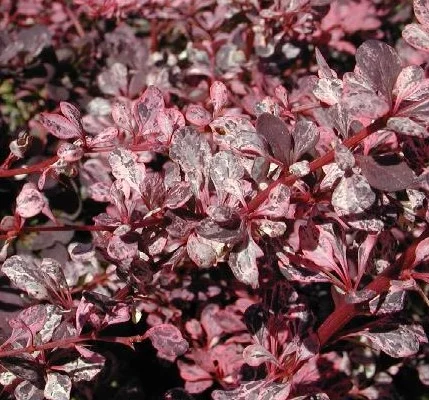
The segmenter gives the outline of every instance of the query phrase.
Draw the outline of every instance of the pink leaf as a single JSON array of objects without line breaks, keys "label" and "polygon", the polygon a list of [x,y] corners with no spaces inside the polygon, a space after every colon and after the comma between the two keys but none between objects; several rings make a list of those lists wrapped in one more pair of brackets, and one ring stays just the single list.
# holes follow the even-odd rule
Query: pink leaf
[{"label": "pink leaf", "polygon": [[139,127],[140,133],[144,135],[151,132],[155,131],[156,122],[158,112],[164,110],[164,101],[162,93],[159,89],[154,86],[149,86],[140,98],[135,101],[133,113]]},{"label": "pink leaf", "polygon": [[122,148],[118,148],[110,153],[109,158],[109,163],[112,169],[112,173],[116,179],[123,179],[132,187],[139,192],[140,190],[140,185],[143,181],[145,173],[145,169],[144,164],[138,164],[136,155],[130,151]]},{"label": "pink leaf", "polygon": [[112,117],[117,126],[127,131],[132,132],[133,130],[133,119],[131,111],[127,104],[120,102],[115,102],[112,106]]},{"label": "pink leaf", "polygon": [[175,358],[184,354],[187,352],[189,346],[187,341],[183,338],[181,333],[179,329],[172,325],[168,324],[161,324],[151,328],[145,333],[144,338],[148,338],[151,340],[152,344],[158,351],[158,355],[162,358],[170,359],[174,360]]},{"label": "pink leaf", "polygon": [[194,261],[197,266],[205,268],[210,267],[216,264],[216,253],[212,246],[209,245],[207,240],[200,237],[195,234],[191,234],[188,239],[187,244],[187,250],[188,254],[192,261]]},{"label": "pink leaf", "polygon": [[244,349],[243,354],[244,361],[249,365],[255,367],[267,362],[278,364],[276,358],[267,350],[262,346],[258,344],[255,344],[248,346]]},{"label": "pink leaf", "polygon": [[60,102],[60,107],[61,111],[66,118],[80,131],[82,131],[81,117],[81,113],[80,112],[75,106],[70,103],[66,102]]},{"label": "pink leaf", "polygon": [[421,25],[417,24],[409,24],[405,26],[402,32],[403,38],[412,46],[420,50],[424,51],[429,52],[429,34]]},{"label": "pink leaf", "polygon": [[361,175],[355,174],[349,177],[343,177],[333,192],[331,201],[337,214],[341,216],[353,214],[358,214],[363,212],[372,206],[376,199],[376,195],[372,190],[366,178]]},{"label": "pink leaf", "polygon": [[235,276],[238,280],[256,289],[259,285],[259,273],[256,259],[262,257],[264,254],[260,248],[250,236],[249,236],[247,241],[239,245],[236,249],[232,251],[229,257],[228,263]]},{"label": "pink leaf", "polygon": [[100,145],[111,144],[112,144],[114,140],[115,140],[119,133],[117,128],[113,127],[108,127],[103,130],[96,136],[90,140],[90,147],[94,148],[95,147]]},{"label": "pink leaf", "polygon": [[31,183],[26,183],[23,187],[21,191],[16,200],[17,205],[16,208],[16,213],[24,218],[29,218],[33,217],[41,212],[45,207],[47,202],[44,196],[36,189],[35,185]]},{"label": "pink leaf", "polygon": [[213,82],[213,83],[210,88],[210,98],[213,105],[214,110],[214,114],[218,114],[221,109],[225,107],[228,101],[228,90],[222,82],[218,81]]},{"label": "pink leaf", "polygon": [[204,108],[202,106],[196,105],[191,105],[187,107],[186,115],[186,119],[191,123],[199,127],[203,127],[207,125],[211,122],[212,117],[210,113]]},{"label": "pink leaf", "polygon": [[290,191],[289,187],[283,184],[278,184],[269,194],[268,198],[260,205],[253,215],[256,216],[264,216],[274,218],[284,218],[287,214],[290,202]]},{"label": "pink leaf", "polygon": [[417,19],[421,24],[425,26],[429,26],[429,3],[425,0],[414,0],[413,2],[414,12]]},{"label": "pink leaf", "polygon": [[40,121],[43,126],[52,134],[60,139],[68,139],[80,137],[82,134],[81,130],[66,118],[58,114],[46,113],[42,113],[40,116]]}]

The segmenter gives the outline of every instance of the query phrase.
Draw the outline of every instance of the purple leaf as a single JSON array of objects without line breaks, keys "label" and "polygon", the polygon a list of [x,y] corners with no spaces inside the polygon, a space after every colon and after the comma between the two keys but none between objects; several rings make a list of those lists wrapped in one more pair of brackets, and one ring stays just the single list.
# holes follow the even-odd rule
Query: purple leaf
[{"label": "purple leaf", "polygon": [[376,195],[372,190],[366,178],[361,175],[355,174],[349,177],[343,177],[333,192],[331,201],[337,214],[341,216],[353,214],[360,214],[372,206],[376,199]]},{"label": "purple leaf", "polygon": [[80,137],[82,133],[80,129],[76,127],[74,123],[70,122],[67,118],[58,114],[46,113],[41,113],[40,116],[40,122],[49,132],[55,136],[60,139],[68,139]]},{"label": "purple leaf", "polygon": [[286,164],[290,164],[291,142],[291,135],[284,121],[274,115],[267,113],[263,113],[257,118],[256,128],[258,135],[264,137],[272,153],[274,158]]},{"label": "purple leaf", "polygon": [[243,354],[244,361],[251,366],[256,367],[266,362],[275,363],[273,364],[278,364],[276,358],[267,350],[262,346],[258,344],[255,344],[248,346],[244,349]]},{"label": "purple leaf", "polygon": [[379,165],[372,157],[366,156],[361,156],[357,159],[362,172],[362,173],[366,178],[371,186],[379,190],[390,192],[400,191],[410,187],[414,183],[416,178],[413,171],[409,168],[405,162],[401,162],[400,164],[392,165]]},{"label": "purple leaf", "polygon": [[390,106],[392,103],[392,91],[398,76],[402,68],[401,60],[395,50],[388,45],[380,41],[372,40],[368,40],[357,49],[356,56],[356,69],[358,73],[370,82],[372,89],[376,92],[380,92],[384,97]]},{"label": "purple leaf", "polygon": [[172,325],[168,324],[161,324],[151,328],[145,333],[144,338],[148,338],[151,340],[152,344],[158,351],[158,355],[162,358],[173,360],[187,352],[189,346],[187,341],[183,338],[179,329]]}]

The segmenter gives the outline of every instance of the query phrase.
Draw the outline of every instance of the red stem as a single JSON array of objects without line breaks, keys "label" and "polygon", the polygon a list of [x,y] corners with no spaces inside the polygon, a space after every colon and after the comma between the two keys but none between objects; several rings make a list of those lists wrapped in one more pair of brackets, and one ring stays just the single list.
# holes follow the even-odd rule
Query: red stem
[{"label": "red stem", "polygon": [[[396,263],[387,268],[383,273],[378,276],[369,284],[364,288],[370,290],[380,294],[385,292],[389,289],[392,279],[398,279],[402,271],[409,269],[414,259],[417,246],[425,239],[429,236],[429,229],[428,229],[410,245]],[[319,328],[317,332],[320,344],[322,347],[324,345],[352,319],[356,316],[362,313],[358,305],[344,303],[335,309]]]},{"label": "red stem", "polygon": [[[296,176],[287,172],[284,176],[273,182],[264,190],[258,193],[258,194],[254,199],[249,202],[247,212],[250,213],[254,211],[268,198],[269,194],[275,187],[281,183],[288,186],[292,186],[299,178]],[[384,127],[386,122],[386,117],[381,117],[372,124],[370,126],[363,129],[353,136],[347,139],[343,143],[344,146],[351,148],[358,144],[371,134]],[[320,168],[334,161],[335,155],[335,150],[331,150],[322,156],[316,159],[310,163],[310,172],[315,172]]]},{"label": "red stem", "polygon": [[0,178],[11,177],[15,176],[16,175],[27,174],[35,172],[40,172],[40,171],[56,162],[58,160],[58,156],[54,156],[41,162],[30,166],[22,167],[13,169],[5,170],[0,169]]}]

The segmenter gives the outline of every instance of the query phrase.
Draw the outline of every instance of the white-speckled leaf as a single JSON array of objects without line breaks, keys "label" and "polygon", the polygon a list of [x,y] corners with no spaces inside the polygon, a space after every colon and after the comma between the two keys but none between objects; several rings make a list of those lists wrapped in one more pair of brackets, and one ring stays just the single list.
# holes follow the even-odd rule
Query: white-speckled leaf
[{"label": "white-speckled leaf", "polygon": [[110,165],[112,169],[112,173],[116,179],[123,179],[132,187],[136,190],[140,192],[140,185],[143,181],[145,173],[145,169],[144,164],[138,164],[136,155],[130,151],[122,148],[118,148],[111,152],[108,159]]},{"label": "white-speckled leaf", "polygon": [[341,216],[353,214],[358,214],[363,212],[372,206],[376,198],[375,194],[372,190],[366,178],[361,175],[355,174],[349,177],[343,177],[335,189],[332,196],[332,204],[337,214]]},{"label": "white-speckled leaf", "polygon": [[20,256],[12,256],[5,261],[2,267],[3,272],[12,282],[15,286],[24,291],[34,298],[41,300],[48,298],[48,293],[40,277],[36,268],[30,259],[25,259]]},{"label": "white-speckled leaf", "polygon": [[45,398],[48,400],[69,400],[71,391],[72,383],[70,377],[67,375],[56,372],[48,372],[46,385],[44,391]]},{"label": "white-speckled leaf", "polygon": [[46,200],[42,194],[38,191],[34,184],[30,183],[26,183],[23,187],[21,191],[16,200],[16,213],[23,218],[30,218],[40,213],[45,208],[46,204]]},{"label": "white-speckled leaf", "polygon": [[243,352],[243,358],[246,363],[251,366],[256,367],[266,362],[275,363],[273,364],[278,364],[276,358],[266,349],[262,346],[258,344],[254,344],[246,347]]},{"label": "white-speckled leaf", "polygon": [[81,132],[75,125],[62,115],[50,113],[41,113],[40,116],[40,121],[43,126],[53,135],[60,139],[67,139],[76,138],[81,136]]},{"label": "white-speckled leaf", "polygon": [[420,50],[424,51],[429,52],[429,32],[425,31],[421,25],[415,23],[406,25],[402,32],[403,38],[412,46]]},{"label": "white-speckled leaf", "polygon": [[210,98],[213,105],[215,115],[216,114],[224,107],[225,107],[228,101],[228,90],[225,85],[221,82],[219,81],[214,81],[210,88]]},{"label": "white-speckled leaf", "polygon": [[254,288],[259,287],[259,273],[256,260],[264,255],[260,248],[250,236],[249,236],[246,242],[241,244],[230,253],[228,263],[235,276],[239,281],[249,285]]},{"label": "white-speckled leaf", "polygon": [[210,168],[210,176],[218,193],[228,193],[233,195],[237,198],[244,202],[242,191],[239,180],[244,176],[244,168],[237,156],[230,152],[226,151],[220,151],[211,159]]}]

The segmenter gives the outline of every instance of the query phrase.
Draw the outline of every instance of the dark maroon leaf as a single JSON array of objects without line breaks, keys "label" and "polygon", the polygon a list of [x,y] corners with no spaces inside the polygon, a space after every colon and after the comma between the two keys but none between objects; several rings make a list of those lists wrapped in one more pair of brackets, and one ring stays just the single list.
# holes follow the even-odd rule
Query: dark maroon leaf
[{"label": "dark maroon leaf", "polygon": [[358,156],[358,162],[363,174],[366,178],[371,186],[379,190],[390,192],[403,190],[410,187],[414,183],[416,178],[413,171],[409,168],[405,162],[401,162],[400,164],[392,165],[379,165],[372,157],[366,156]]},{"label": "dark maroon leaf", "polygon": [[256,125],[257,134],[265,138],[270,148],[274,158],[286,164],[290,164],[291,142],[291,135],[285,123],[280,118],[268,113],[263,113],[258,117]]}]

